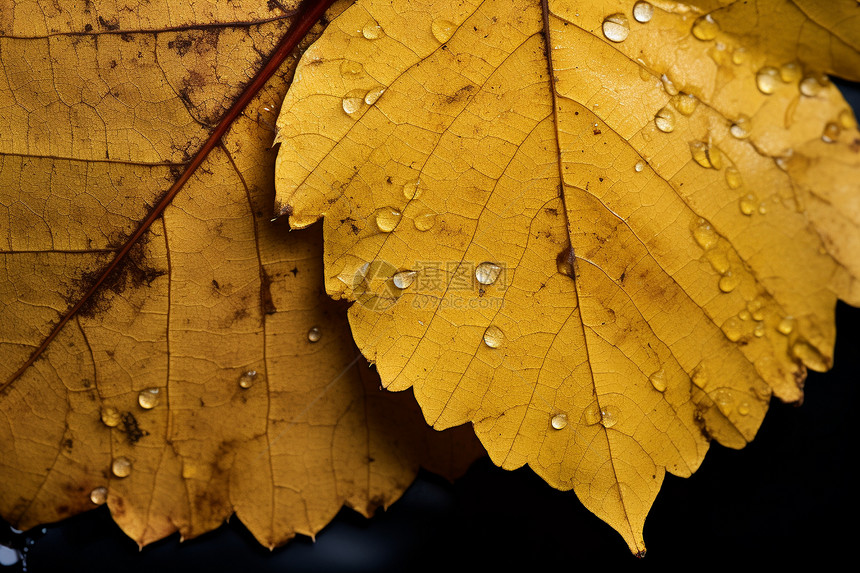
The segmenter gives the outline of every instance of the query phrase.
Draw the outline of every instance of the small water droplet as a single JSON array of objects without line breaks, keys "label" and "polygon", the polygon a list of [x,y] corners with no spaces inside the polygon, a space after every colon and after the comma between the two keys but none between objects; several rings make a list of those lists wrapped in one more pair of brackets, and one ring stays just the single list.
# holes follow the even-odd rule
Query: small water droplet
[{"label": "small water droplet", "polygon": [[802,75],[800,66],[795,62],[789,62],[781,66],[779,70],[780,77],[784,83],[792,83],[798,81]]},{"label": "small water droplet", "polygon": [[375,40],[381,37],[384,33],[380,25],[376,21],[370,20],[362,29],[362,34],[366,39],[371,40]]},{"label": "small water droplet", "polygon": [[427,211],[421,213],[415,217],[413,223],[415,228],[419,231],[427,231],[433,227],[436,221],[436,214],[432,212]]},{"label": "small water droplet", "polygon": [[731,293],[740,283],[740,277],[735,275],[730,271],[724,275],[720,278],[719,283],[719,288],[722,292],[727,293]]},{"label": "small water droplet", "polygon": [[675,116],[673,111],[667,107],[663,107],[655,116],[655,126],[661,131],[665,133],[669,133],[673,131],[675,127]]},{"label": "small water droplet", "polygon": [[779,84],[779,71],[775,68],[767,65],[759,70],[756,75],[756,83],[760,92],[767,95],[773,94]]},{"label": "small water droplet", "polygon": [[400,289],[405,289],[412,285],[418,272],[413,270],[408,270],[406,271],[401,271],[395,274],[392,278],[392,280],[395,286]]},{"label": "small water droplet", "polygon": [[112,407],[106,407],[101,410],[101,419],[104,424],[109,427],[115,427],[120,423],[121,419],[121,414],[116,408]]},{"label": "small water droplet", "polygon": [[672,97],[672,102],[674,106],[678,111],[680,113],[685,116],[689,116],[694,112],[698,105],[699,101],[693,94],[684,93],[680,93]]},{"label": "small water droplet", "polygon": [[733,342],[737,342],[741,337],[743,333],[742,328],[742,322],[736,317],[732,316],[723,323],[722,329],[726,337]]},{"label": "small water droplet", "polygon": [[746,114],[740,114],[729,130],[732,136],[738,139],[744,139],[750,136],[751,130],[751,120]]},{"label": "small water droplet", "polygon": [[754,320],[759,321],[764,320],[764,314],[761,301],[758,299],[752,299],[747,304],[747,308],[750,312]]},{"label": "small water droplet", "polygon": [[763,202],[759,204],[758,209],[759,214],[763,215],[767,213],[767,208],[766,206]]},{"label": "small water droplet", "polygon": [[104,504],[107,500],[108,490],[106,487],[101,486],[93,489],[90,493],[90,499],[93,504],[98,505]]},{"label": "small water droplet", "polygon": [[321,338],[321,330],[318,326],[314,326],[310,328],[307,334],[308,341],[312,343],[318,342]]},{"label": "small water droplet", "polygon": [[614,42],[622,42],[629,36],[629,23],[627,18],[624,14],[616,13],[605,18],[602,25],[602,30],[605,37]]},{"label": "small water droplet", "polygon": [[671,80],[666,74],[662,74],[660,80],[662,84],[664,90],[668,95],[673,96],[678,95],[679,91]]},{"label": "small water droplet", "polygon": [[839,114],[838,118],[840,126],[844,129],[848,130],[852,130],[857,128],[857,121],[851,109],[843,109]]},{"label": "small water droplet", "polygon": [[721,169],[723,164],[722,155],[718,148],[714,147],[707,143],[700,141],[692,141],[689,145],[692,158],[701,166],[705,168]]},{"label": "small water droplet", "polygon": [[813,76],[807,76],[799,83],[799,89],[802,95],[809,97],[813,97],[819,94],[824,87],[817,77]]},{"label": "small water droplet", "polygon": [[422,193],[422,189],[419,185],[420,181],[419,179],[415,179],[407,182],[404,184],[402,189],[404,197],[408,200],[417,199]]},{"label": "small water droplet", "polygon": [[634,169],[638,174],[638,172],[642,172],[644,170],[645,164],[643,161],[639,161],[634,165]]},{"label": "small water droplet", "polygon": [[794,318],[791,316],[785,316],[780,322],[777,327],[777,330],[782,334],[787,336],[793,331],[794,327]]},{"label": "small water droplet", "polygon": [[390,232],[394,230],[401,218],[401,212],[393,207],[385,207],[378,210],[375,218],[378,229],[383,232]]},{"label": "small water droplet", "polygon": [[253,384],[257,376],[257,372],[254,370],[249,370],[240,375],[238,382],[239,386],[244,389],[250,388]]},{"label": "small water droplet", "polygon": [[700,367],[695,370],[692,375],[691,379],[694,385],[701,389],[703,389],[707,386],[708,378],[704,370]]},{"label": "small water droplet", "polygon": [[652,20],[654,8],[650,3],[641,0],[636,2],[633,8],[633,16],[636,21],[642,23],[646,23]]},{"label": "small water droplet", "polygon": [[373,105],[382,95],[385,91],[385,87],[379,86],[368,91],[365,95],[364,100],[365,104],[369,105]]},{"label": "small water droplet", "polygon": [[748,402],[744,401],[743,401],[737,406],[737,411],[739,415],[744,416],[748,415],[750,411],[750,406]]},{"label": "small water droplet", "polygon": [[139,392],[138,397],[138,402],[141,407],[145,409],[152,409],[158,405],[160,396],[160,388],[148,388]]},{"label": "small water droplet", "polygon": [[766,328],[764,322],[757,322],[754,328],[753,332],[754,336],[759,338],[763,337],[766,332]]},{"label": "small water droplet", "polygon": [[340,65],[340,73],[344,76],[352,78],[358,77],[364,74],[364,69],[361,63],[346,59],[344,59]]},{"label": "small water droplet", "polygon": [[827,143],[833,143],[837,141],[840,135],[841,129],[839,125],[833,122],[826,123],[826,125],[822,135],[822,140]]},{"label": "small water droplet", "polygon": [[456,28],[455,24],[447,20],[441,19],[433,21],[431,25],[432,34],[439,42],[443,44],[449,40],[455,32]]},{"label": "small water droplet", "polygon": [[490,285],[496,282],[496,281],[500,275],[502,268],[497,264],[489,262],[482,262],[475,268],[475,276],[477,281],[481,284],[486,285]]},{"label": "small water droplet", "polygon": [[707,14],[696,19],[693,24],[691,30],[693,35],[698,39],[704,41],[713,40],[718,34],[720,30],[719,26],[710,14]]},{"label": "small water droplet", "polygon": [[362,90],[352,90],[347,94],[345,95],[342,101],[342,108],[347,115],[352,115],[358,112],[363,108],[365,92]]},{"label": "small water droplet", "polygon": [[742,177],[738,169],[734,166],[730,166],[726,168],[725,175],[726,182],[730,189],[737,189],[741,187],[743,183]]},{"label": "small water droplet", "polygon": [[601,414],[600,409],[598,403],[594,400],[584,411],[584,420],[587,425],[595,425],[601,421]]},{"label": "small water droplet", "polygon": [[667,383],[665,377],[665,370],[662,368],[652,374],[649,378],[650,383],[656,390],[660,392],[664,392],[667,388]]},{"label": "small water droplet", "polygon": [[491,348],[497,348],[501,346],[504,340],[504,335],[500,328],[494,325],[490,325],[485,331],[483,338],[485,344]]},{"label": "small water droplet", "polygon": [[775,158],[774,160],[777,166],[783,171],[787,171],[793,158],[794,150],[790,149],[783,155]]},{"label": "small water droplet", "polygon": [[611,428],[616,424],[617,420],[613,407],[607,406],[602,408],[600,413],[601,415],[601,424],[606,428]]},{"label": "small water droplet", "polygon": [[121,456],[113,460],[111,469],[114,476],[120,478],[124,478],[131,474],[132,466],[132,462],[127,457]]},{"label": "small water droplet", "polygon": [[560,430],[566,427],[568,423],[567,414],[561,413],[554,415],[551,419],[551,427],[557,430]]},{"label": "small water droplet", "polygon": [[738,47],[733,51],[732,56],[732,62],[736,65],[740,65],[748,61],[749,57],[749,54],[746,49],[742,47]]},{"label": "small water droplet", "polygon": [[748,320],[752,317],[751,316],[750,312],[746,309],[742,309],[738,314],[738,318],[739,318],[744,321]]},{"label": "small water droplet", "polygon": [[724,415],[728,415],[731,411],[734,403],[734,399],[730,391],[720,389],[714,395],[714,401],[720,410]]},{"label": "small water droplet", "polygon": [[714,249],[707,252],[707,257],[713,269],[722,275],[729,271],[730,265],[728,257],[725,251],[720,249]]},{"label": "small water droplet", "polygon": [[709,250],[715,247],[718,241],[718,236],[710,224],[704,219],[698,219],[698,220],[693,228],[693,237],[702,249]]}]

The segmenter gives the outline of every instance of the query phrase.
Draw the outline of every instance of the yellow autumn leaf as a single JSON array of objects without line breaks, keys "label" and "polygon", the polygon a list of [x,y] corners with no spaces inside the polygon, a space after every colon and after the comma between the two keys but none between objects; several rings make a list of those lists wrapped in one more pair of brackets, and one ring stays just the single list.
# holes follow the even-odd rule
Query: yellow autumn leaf
[{"label": "yellow autumn leaf", "polygon": [[[287,61],[187,184],[90,299],[85,293],[137,228],[258,69],[291,22],[292,13],[276,2],[261,10],[257,3],[217,3],[198,13],[198,5],[163,2],[133,14],[107,2],[96,7],[39,5],[44,18],[33,18],[26,3],[3,15],[0,149],[0,515],[23,529],[107,504],[119,526],[142,546],[178,530],[185,539],[215,528],[234,511],[262,544],[272,548],[298,533],[315,535],[345,504],[365,515],[396,500],[414,478],[419,464],[450,476],[462,472],[478,451],[470,432],[441,436],[426,427],[412,402],[380,392],[378,376],[363,364],[347,329],[343,310],[322,293],[319,232],[292,233],[270,222],[275,158],[271,146],[276,107],[290,81],[296,58]],[[84,297],[87,302],[64,323],[60,321]]]},{"label": "yellow autumn leaf", "polygon": [[[747,7],[710,2],[711,13],[679,2],[495,0],[392,3],[360,0],[336,19],[302,58],[278,119],[277,209],[299,228],[324,217],[326,291],[335,298],[354,300],[348,316],[356,342],[391,391],[412,388],[428,422],[439,430],[471,421],[495,463],[509,470],[528,464],[553,487],[574,490],[585,506],[619,531],[635,554],[645,550],[641,528],[666,472],[687,477],[699,467],[711,440],[739,449],[755,436],[772,393],[786,401],[800,401],[807,368],[826,370],[832,363],[835,300],[860,303],[859,138],[853,113],[822,72],[839,71],[857,78],[856,30],[815,28],[786,0],[760,0]],[[804,30],[801,36],[750,27],[744,17],[756,9]],[[819,3],[815,22],[834,22],[847,3]]]}]

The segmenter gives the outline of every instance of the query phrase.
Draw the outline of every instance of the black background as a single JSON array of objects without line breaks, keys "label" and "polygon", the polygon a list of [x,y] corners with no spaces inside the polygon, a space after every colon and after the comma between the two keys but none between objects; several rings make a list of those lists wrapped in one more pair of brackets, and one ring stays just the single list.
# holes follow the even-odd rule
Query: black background
[{"label": "black background", "polygon": [[[404,571],[488,569],[515,566],[570,571],[596,571],[622,564],[641,570],[670,567],[696,569],[721,564],[740,568],[764,560],[770,565],[813,558],[819,567],[844,558],[853,563],[858,550],[858,481],[848,470],[857,453],[860,364],[860,310],[840,303],[837,309],[837,340],[834,369],[825,374],[809,373],[805,402],[801,407],[774,402],[755,440],[740,452],[713,445],[697,474],[686,480],[667,475],[644,529],[649,554],[641,561],[631,556],[620,536],[581,506],[573,493],[554,491],[528,469],[507,473],[483,458],[453,484],[424,472],[399,502],[369,521],[345,508],[314,542],[302,536],[271,552],[261,547],[236,518],[210,534],[179,544],[177,534],[142,550],[114,525],[105,507],[48,527],[46,532],[11,533],[4,522],[0,528],[0,543],[22,547],[30,540],[27,562],[30,571],[106,571],[126,573],[141,571]],[[856,110],[860,101],[858,86],[840,83]],[[20,570],[21,563],[0,572]]]}]

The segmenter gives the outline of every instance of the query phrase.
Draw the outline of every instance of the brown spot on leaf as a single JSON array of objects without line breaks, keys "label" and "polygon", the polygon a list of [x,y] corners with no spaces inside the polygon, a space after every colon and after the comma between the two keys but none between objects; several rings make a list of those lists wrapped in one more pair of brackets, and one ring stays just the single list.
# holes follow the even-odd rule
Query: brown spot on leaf
[{"label": "brown spot on leaf", "polygon": [[265,268],[261,268],[260,302],[261,306],[261,313],[264,315],[270,315],[278,311],[274,304],[271,292],[271,286],[272,280]]},{"label": "brown spot on leaf", "polygon": [[126,436],[128,443],[134,445],[143,437],[149,434],[147,431],[141,429],[135,416],[130,412],[123,412],[121,415],[121,424],[119,428]]}]

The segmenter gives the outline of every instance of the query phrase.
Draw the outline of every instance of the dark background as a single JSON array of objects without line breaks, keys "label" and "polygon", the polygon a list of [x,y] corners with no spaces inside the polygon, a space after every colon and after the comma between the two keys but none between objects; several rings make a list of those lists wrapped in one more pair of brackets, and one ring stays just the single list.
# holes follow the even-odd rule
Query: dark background
[{"label": "dark background", "polygon": [[[41,530],[17,534],[0,521],[0,544],[26,549],[28,571],[109,571],[116,573],[186,571],[458,571],[473,567],[488,571],[504,566],[602,572],[603,568],[625,565],[642,570],[669,567],[699,569],[719,564],[740,568],[763,561],[772,565],[812,558],[819,567],[844,559],[853,562],[858,551],[858,481],[848,470],[857,453],[860,368],[860,310],[840,303],[837,309],[837,339],[834,368],[826,374],[809,373],[805,402],[801,407],[774,402],[755,440],[740,452],[713,445],[699,471],[687,480],[667,475],[644,529],[649,554],[641,561],[631,556],[620,536],[582,507],[573,493],[553,490],[526,468],[511,473],[498,469],[486,458],[476,462],[466,475],[452,484],[424,472],[399,502],[369,521],[345,508],[314,542],[302,536],[271,552],[261,547],[236,518],[210,534],[180,544],[176,534],[141,551],[113,524],[106,506]],[[860,87],[839,83],[855,110],[860,109]],[[21,563],[0,569],[0,573],[21,571]]]}]

